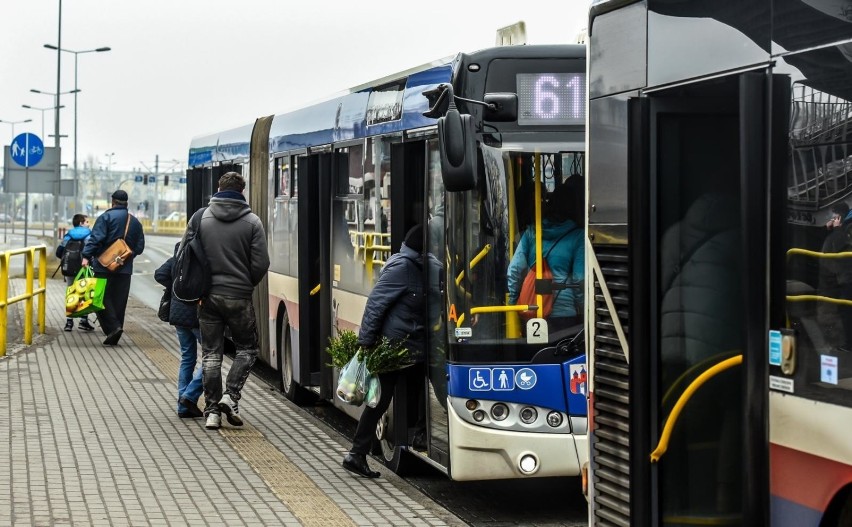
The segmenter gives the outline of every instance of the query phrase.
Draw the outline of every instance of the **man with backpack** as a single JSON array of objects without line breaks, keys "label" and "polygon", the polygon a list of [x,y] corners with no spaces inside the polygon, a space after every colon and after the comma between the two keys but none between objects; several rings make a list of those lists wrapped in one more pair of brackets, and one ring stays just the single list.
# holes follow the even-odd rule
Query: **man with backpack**
[{"label": "man with backpack", "polygon": [[[181,252],[197,235],[209,268],[211,281],[209,291],[199,300],[198,316],[201,334],[203,383],[206,406],[204,410],[207,430],[220,429],[222,413],[232,426],[242,426],[243,422],[239,412],[241,392],[259,351],[257,324],[252,298],[253,291],[266,274],[270,262],[267,249],[266,236],[261,220],[252,211],[243,194],[246,184],[242,176],[234,171],[221,176],[218,182],[218,192],[212,196],[208,207],[195,212],[189,222],[176,259],[182,261]],[[230,336],[236,347],[236,354],[225,382],[225,389],[223,394],[221,369],[224,349],[224,334],[227,327],[230,331]]]},{"label": "man with backpack", "polygon": [[[75,214],[72,219],[73,228],[66,233],[62,241],[56,248],[56,257],[61,259],[60,268],[68,286],[72,284],[76,275],[82,267],[82,250],[91,233],[87,216],[80,214]],[[82,317],[79,324],[79,329],[92,332],[95,328],[89,322],[87,317]],[[74,322],[73,318],[68,317],[64,329],[67,333],[73,330]]]}]

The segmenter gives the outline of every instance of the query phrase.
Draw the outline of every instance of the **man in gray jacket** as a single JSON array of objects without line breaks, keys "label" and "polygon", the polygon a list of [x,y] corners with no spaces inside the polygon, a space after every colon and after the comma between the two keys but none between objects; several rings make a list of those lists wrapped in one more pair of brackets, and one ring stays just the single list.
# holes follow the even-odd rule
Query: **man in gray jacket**
[{"label": "man in gray jacket", "polygon": [[[225,414],[229,423],[234,426],[243,426],[238,406],[243,386],[256,359],[259,345],[256,318],[251,298],[254,287],[261,281],[270,266],[265,232],[259,217],[252,212],[244,196],[245,179],[234,171],[221,176],[218,183],[218,191],[211,199],[208,207],[194,213],[201,216],[199,231],[211,274],[211,287],[208,295],[200,301],[198,311],[201,334],[203,383],[206,406],[204,411],[207,429],[218,429],[221,425],[221,413]],[[222,389],[221,367],[224,348],[224,333],[227,326],[236,348],[236,355],[226,380],[224,395]],[[196,223],[192,218],[188,223],[185,239],[189,239]]]}]

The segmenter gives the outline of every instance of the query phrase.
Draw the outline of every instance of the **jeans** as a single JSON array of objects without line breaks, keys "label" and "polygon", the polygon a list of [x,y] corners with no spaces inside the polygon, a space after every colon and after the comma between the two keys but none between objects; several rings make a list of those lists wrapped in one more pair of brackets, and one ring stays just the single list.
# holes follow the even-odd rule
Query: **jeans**
[{"label": "jeans", "polygon": [[[202,367],[195,368],[197,356],[197,345],[201,340],[200,329],[179,326],[175,326],[176,333],[179,341],[181,354],[177,388],[178,400],[184,398],[192,402],[197,402],[202,392]],[[178,413],[185,411],[178,401],[177,406]]]},{"label": "jeans", "polygon": [[251,299],[231,297],[215,294],[211,294],[201,302],[198,310],[201,334],[203,379],[204,394],[206,399],[205,416],[219,413],[218,404],[223,396],[221,369],[224,350],[224,332],[226,327],[230,329],[231,337],[236,349],[236,354],[226,380],[225,392],[236,402],[240,399],[242,390],[257,356],[259,348],[255,313]]}]

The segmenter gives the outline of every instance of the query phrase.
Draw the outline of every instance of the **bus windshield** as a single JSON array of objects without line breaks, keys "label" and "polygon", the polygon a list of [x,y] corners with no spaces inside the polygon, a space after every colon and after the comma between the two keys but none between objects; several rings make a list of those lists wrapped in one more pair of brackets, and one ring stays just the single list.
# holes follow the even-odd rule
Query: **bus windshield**
[{"label": "bus windshield", "polygon": [[[478,188],[469,192],[447,194],[448,217],[454,220],[447,228],[447,255],[448,326],[451,360],[465,362],[529,362],[543,349],[574,340],[582,330],[584,262],[584,153],[581,145],[561,143],[510,144],[506,140],[501,147],[482,146],[482,165]],[[552,291],[541,296],[542,310],[538,309],[538,297],[522,292],[526,280],[533,288],[535,276],[539,254],[542,262],[542,277],[535,292]],[[554,362],[564,361],[567,357],[549,353]],[[577,354],[582,347],[571,347]]]}]

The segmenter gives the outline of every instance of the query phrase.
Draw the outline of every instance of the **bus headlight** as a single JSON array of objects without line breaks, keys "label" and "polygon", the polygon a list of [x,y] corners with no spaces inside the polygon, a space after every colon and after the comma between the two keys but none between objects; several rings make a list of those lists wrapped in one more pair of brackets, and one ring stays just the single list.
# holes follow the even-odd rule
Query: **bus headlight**
[{"label": "bus headlight", "polygon": [[480,409],[473,412],[472,416],[474,420],[478,422],[482,422],[485,418],[486,415],[484,411]]},{"label": "bus headlight", "polygon": [[547,414],[546,418],[548,425],[554,428],[561,426],[563,422],[563,418],[561,413],[556,411],[552,411]]},{"label": "bus headlight", "polygon": [[508,406],[502,403],[497,403],[492,406],[491,410],[491,414],[492,418],[496,421],[502,421],[506,419],[509,414],[509,410]]},{"label": "bus headlight", "polygon": [[537,411],[532,407],[524,407],[520,412],[520,419],[523,423],[527,424],[531,424],[536,421],[537,417]]},{"label": "bus headlight", "polygon": [[473,411],[479,406],[479,402],[476,400],[470,399],[465,402],[465,406],[467,410],[472,411]]}]

